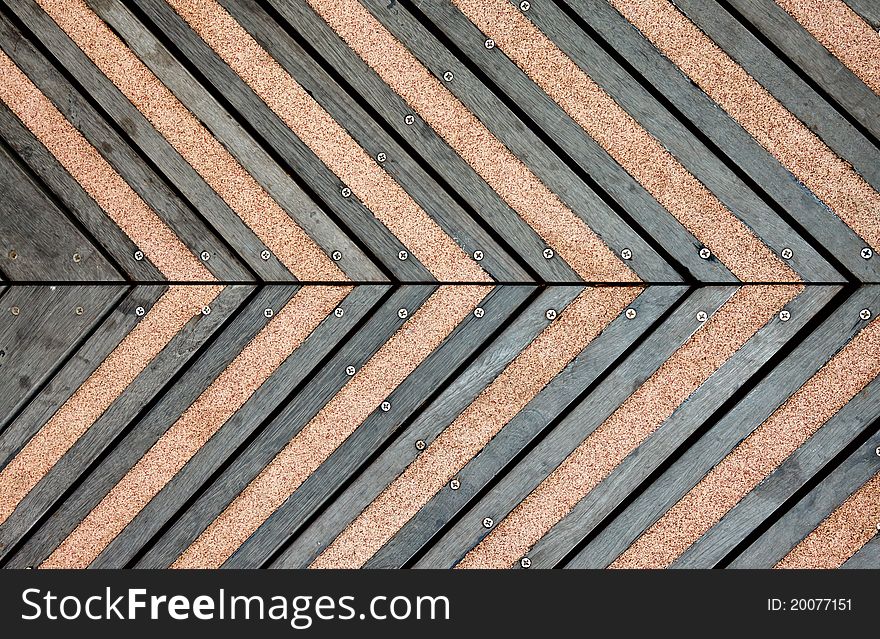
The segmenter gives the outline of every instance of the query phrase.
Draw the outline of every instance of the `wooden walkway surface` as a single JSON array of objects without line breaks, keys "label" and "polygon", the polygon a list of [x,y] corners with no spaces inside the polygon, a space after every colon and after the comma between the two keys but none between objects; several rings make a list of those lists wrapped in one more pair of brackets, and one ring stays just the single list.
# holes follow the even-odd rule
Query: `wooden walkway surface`
[{"label": "wooden walkway surface", "polygon": [[162,567],[387,568],[880,567],[880,121],[880,0],[310,0],[0,0],[0,567]]}]

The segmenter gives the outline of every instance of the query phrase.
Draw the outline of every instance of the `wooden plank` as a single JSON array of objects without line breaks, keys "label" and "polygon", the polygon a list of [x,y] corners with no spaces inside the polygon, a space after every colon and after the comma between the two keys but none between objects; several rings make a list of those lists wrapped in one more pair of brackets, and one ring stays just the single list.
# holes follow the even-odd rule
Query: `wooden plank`
[{"label": "wooden plank", "polygon": [[[683,455],[676,461],[570,561],[567,567],[604,567],[612,562],[701,479],[743,439],[758,426],[825,363],[830,357],[847,343],[858,329],[858,321],[853,321],[869,298],[863,288],[849,299],[803,341],[772,371]],[[871,298],[876,302],[877,297],[875,291]]]},{"label": "wooden plank", "polygon": [[509,244],[540,281],[550,282],[579,281],[578,277],[562,259],[546,260],[541,253],[547,244],[498,195],[433,129],[418,118],[409,126],[404,119],[412,113],[406,102],[392,89],[341,40],[331,28],[303,2],[273,2],[272,6],[278,15],[277,19],[302,47],[314,51],[311,56],[345,83],[346,90],[359,96],[359,104],[375,113],[374,118],[382,118],[385,128],[420,155],[424,170],[440,175],[438,181],[446,190],[453,191],[505,242]]},{"label": "wooden plank", "polygon": [[[840,218],[836,216],[734,120],[662,54],[605,0],[570,0],[569,7],[596,33],[595,37],[612,55],[616,53],[698,129],[715,147],[715,152],[725,154],[742,173],[741,177],[759,194],[763,190],[767,201],[779,215],[789,215],[827,250],[825,258],[833,265],[836,260],[862,281],[876,281],[880,276],[880,262],[861,259],[860,252],[865,243]],[[799,256],[795,253],[790,261],[800,271]]]},{"label": "wooden plank", "polygon": [[[370,0],[364,4],[435,76],[441,77],[446,70],[454,70],[455,81],[447,86],[505,145],[525,162],[534,173],[592,228],[596,229],[616,252],[637,240],[628,234],[637,233],[650,238],[693,278],[703,281],[733,282],[737,279],[717,260],[701,260],[698,256],[699,242],[664,208],[513,63],[497,50],[487,51],[483,45],[485,38],[476,27],[450,3],[422,3],[416,8],[413,3],[403,0],[390,8],[383,2]],[[420,13],[448,39],[441,44],[413,15]],[[458,43],[472,43],[462,51],[481,74],[479,80],[468,64],[452,54]],[[677,281],[673,279],[644,274],[647,264],[636,271],[649,281]],[[541,139],[522,118],[530,118],[547,136]],[[484,81],[503,88],[506,100],[489,88]]]},{"label": "wooden plank", "polygon": [[[708,0],[682,0],[675,5],[721,48],[833,150],[852,164],[858,173],[875,189],[880,189],[880,150],[788,67],[726,10],[716,2]],[[880,126],[873,117],[875,131],[869,133],[876,139]]]},{"label": "wooden plank", "polygon": [[423,440],[429,445],[507,366],[547,326],[544,313],[547,308],[562,309],[572,302],[581,291],[580,287],[551,287],[546,289],[497,336],[479,356],[400,432],[376,460],[304,530],[275,560],[270,567],[289,568],[308,566],[369,503],[415,459],[419,452],[414,445],[415,440]]},{"label": "wooden plank", "polygon": [[529,9],[529,19],[591,78],[656,139],[695,177],[706,187],[737,217],[778,254],[786,247],[791,248],[796,258],[788,262],[805,281],[840,281],[841,277],[825,260],[709,149],[663,106],[584,31],[552,3],[538,3]]},{"label": "wooden plank", "polygon": [[[386,279],[382,273],[361,250],[296,183],[222,107],[131,13],[125,6],[115,0],[91,0],[87,4],[123,38],[126,44],[140,59],[211,132],[269,194],[328,255],[337,250],[343,255],[338,264],[349,278],[358,281],[380,281]],[[199,178],[188,164],[169,147],[167,152],[192,173],[191,180],[197,182],[200,188],[190,199],[202,209],[223,236],[228,239],[261,277],[267,280],[289,280],[293,277],[278,260],[263,261],[259,255],[265,246],[228,206]],[[224,215],[219,219],[215,212],[221,210]],[[145,128],[152,129],[144,120]]]},{"label": "wooden plank", "polygon": [[671,567],[686,568],[704,568],[715,567],[727,557],[761,522],[765,521],[862,432],[867,425],[880,418],[880,378],[876,378],[800,447],[776,470],[745,497],[717,524],[707,532],[673,563]]},{"label": "wooden plank", "polygon": [[433,354],[388,397],[396,413],[392,417],[375,411],[258,530],[246,540],[225,565],[230,568],[265,564],[321,508],[325,506],[342,484],[354,476],[399,430],[412,421],[434,396],[438,395],[458,371],[477,356],[490,340],[534,295],[532,287],[498,287],[479,304],[485,311],[483,318],[467,317]]},{"label": "wooden plank", "polygon": [[[5,52],[67,119],[125,180],[128,184],[174,231],[185,245],[197,255],[204,251],[210,251],[212,258],[204,264],[216,278],[226,281],[244,281],[253,279],[252,275],[230,251],[224,240],[211,231],[200,219],[144,161],[96,111],[92,106],[15,28],[6,16],[0,13],[0,43],[15,43],[6,46]],[[14,10],[23,12],[29,6],[34,15],[24,15],[26,24],[40,37],[51,41],[57,35],[57,28],[48,16],[28,3],[14,3]]]},{"label": "wooden plank", "polygon": [[880,6],[873,0],[844,0],[848,5],[876,30],[880,30]]},{"label": "wooden plank", "polygon": [[458,515],[490,481],[501,473],[525,448],[538,440],[548,430],[595,385],[598,379],[612,369],[618,360],[664,315],[687,293],[686,287],[650,287],[630,305],[638,312],[634,320],[618,317],[597,336],[577,358],[548,384],[521,412],[517,414],[457,476],[460,482],[458,490],[444,490],[436,494],[416,515],[364,565],[368,568],[396,568],[404,566],[427,545],[444,525]]},{"label": "wooden plank", "polygon": [[123,567],[129,565],[140,552],[210,481],[223,466],[231,463],[245,442],[269,422],[319,369],[344,340],[348,339],[357,328],[388,293],[389,286],[359,286],[339,305],[346,310],[342,318],[333,317],[321,323],[296,351],[284,362],[256,393],[198,452],[107,547],[92,563],[92,567]]},{"label": "wooden plank", "polygon": [[880,537],[876,537],[867,543],[848,560],[840,568],[853,569],[875,569],[880,567]]},{"label": "wooden plank", "polygon": [[257,438],[249,444],[195,502],[189,506],[138,563],[137,567],[166,567],[172,563],[302,428],[349,380],[345,370],[350,364],[359,370],[405,322],[397,315],[400,308],[415,309],[420,307],[436,288],[432,286],[414,285],[396,289],[345,344],[326,361],[319,372],[289,401],[281,412],[273,416]]},{"label": "wooden plank", "polygon": [[123,277],[104,257],[101,253],[68,219],[65,215],[27,174],[3,144],[0,144],[0,200],[3,204],[3,214],[0,218],[0,269],[10,280],[25,281],[51,281],[68,280],[91,281],[118,281]]},{"label": "wooden plank", "polygon": [[[254,289],[249,285],[226,286],[211,305],[212,313],[193,318],[171,341],[25,497],[0,530],[0,559],[5,559],[10,566],[36,565],[46,558],[104,495],[115,482],[139,457],[117,466],[118,457],[105,458],[106,453],[135,425],[139,423],[149,408],[172,389],[187,393],[191,388],[177,383],[191,362],[200,368],[216,366],[215,358],[207,355],[234,346],[234,340],[216,340]],[[134,453],[136,449],[132,448],[125,452]],[[103,461],[96,467],[96,460]]]},{"label": "wooden plank", "polygon": [[825,479],[794,505],[727,567],[733,568],[771,568],[779,561],[852,494],[877,473],[877,434],[859,448]]},{"label": "wooden plank", "polygon": [[34,181],[38,181],[46,194],[62,209],[69,213],[88,233],[122,271],[128,280],[154,282],[165,279],[147,257],[140,261],[133,259],[138,248],[124,232],[114,223],[47,149],[30,132],[9,109],[5,103],[0,102],[0,137],[18,156]]},{"label": "wooden plank", "polygon": [[75,285],[54,287],[32,286],[14,286],[3,298],[3,304],[0,310],[0,351],[4,352],[0,367],[0,386],[4,391],[0,396],[0,434],[15,416],[44,385],[60,365],[77,351],[83,341],[116,305],[125,292],[125,286],[93,286]]}]

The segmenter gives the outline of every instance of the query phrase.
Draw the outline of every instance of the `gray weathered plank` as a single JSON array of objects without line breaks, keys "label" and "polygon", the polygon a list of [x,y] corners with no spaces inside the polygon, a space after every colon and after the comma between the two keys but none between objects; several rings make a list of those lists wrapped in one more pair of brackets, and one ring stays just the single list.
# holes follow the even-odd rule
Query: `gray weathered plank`
[{"label": "gray weathered plank", "polygon": [[842,568],[851,569],[877,569],[880,565],[880,536],[877,536],[868,542],[840,567]]},{"label": "gray weathered plank", "polygon": [[876,30],[880,29],[880,5],[874,0],[844,0],[853,10]]}]

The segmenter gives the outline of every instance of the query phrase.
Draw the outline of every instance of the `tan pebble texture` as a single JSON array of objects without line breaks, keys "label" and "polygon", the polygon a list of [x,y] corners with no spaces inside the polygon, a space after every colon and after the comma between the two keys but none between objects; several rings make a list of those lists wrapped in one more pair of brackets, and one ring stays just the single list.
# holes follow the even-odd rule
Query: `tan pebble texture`
[{"label": "tan pebble texture", "polygon": [[634,287],[609,288],[588,288],[525,348],[489,386],[411,463],[409,467],[368,506],[312,564],[311,568],[359,568],[397,532],[520,411],[599,334],[616,317],[634,300],[642,290]]},{"label": "tan pebble texture", "polygon": [[0,97],[22,122],[159,270],[167,279],[174,281],[207,281],[215,279],[174,233],[87,141],[64,117],[3,51],[0,51]]},{"label": "tan pebble texture", "polygon": [[560,465],[479,544],[458,564],[458,568],[507,568],[518,560],[617,466],[664,423],[683,402],[802,289],[798,285],[785,286],[751,286],[741,288],[717,311],[640,387],[606,420],[581,443]]},{"label": "tan pebble texture", "polygon": [[0,523],[4,522],[26,495],[121,394],[185,325],[218,295],[222,288],[218,286],[171,286],[110,354],[0,473]]},{"label": "tan pebble texture", "polygon": [[351,289],[347,287],[303,287],[271,320],[181,416],[111,490],[40,567],[45,568],[86,568],[116,536],[173,477],[186,463],[254,393],[339,303]]},{"label": "tan pebble texture", "polygon": [[842,0],[774,0],[870,88],[880,96],[880,35]]},{"label": "tan pebble texture", "polygon": [[97,66],[144,115],[181,155],[226,202],[272,252],[298,279],[309,280],[340,281],[346,278],[336,265],[187,109],[82,0],[37,0],[40,5]]},{"label": "tan pebble texture", "polygon": [[345,440],[448,336],[453,330],[492,289],[481,286],[444,286],[439,288],[306,425],[269,464],[173,564],[174,568],[218,568]]},{"label": "tan pebble texture", "polygon": [[746,495],[768,476],[790,455],[872,380],[880,373],[880,320],[876,320],[864,329],[712,470],[690,491],[652,526],[612,564],[611,568],[659,568],[668,566],[714,525]]},{"label": "tan pebble texture", "polygon": [[386,29],[357,0],[308,0],[312,7],[383,80],[405,99],[409,106],[443,138],[500,196],[515,211],[586,281],[637,281],[635,274],[613,254],[600,238],[528,169],[523,162],[510,151]]},{"label": "tan pebble texture", "polygon": [[168,0],[171,6],[291,129],[352,191],[401,242],[441,281],[490,281],[489,276],[437,224],[298,83],[214,0]]},{"label": "tan pebble texture", "polygon": [[880,521],[880,472],[854,493],[774,567],[792,569],[827,569],[838,568],[877,534],[877,525]]},{"label": "tan pebble texture", "polygon": [[797,275],[791,270],[655,139],[590,78],[508,0],[451,0],[473,22],[513,61],[644,187],[655,198],[742,281],[799,281]]},{"label": "tan pebble texture", "polygon": [[[649,40],[754,137],[774,157],[872,247],[880,250],[880,195],[857,174],[851,165],[836,155],[832,150],[728,56],[667,0],[610,0],[611,4],[625,17],[636,25]],[[813,2],[785,2],[817,6],[814,16],[824,23],[826,11],[844,3],[836,1],[817,0]],[[874,47],[874,65],[880,73],[880,47]],[[880,41],[880,37],[873,33],[875,41]]]}]

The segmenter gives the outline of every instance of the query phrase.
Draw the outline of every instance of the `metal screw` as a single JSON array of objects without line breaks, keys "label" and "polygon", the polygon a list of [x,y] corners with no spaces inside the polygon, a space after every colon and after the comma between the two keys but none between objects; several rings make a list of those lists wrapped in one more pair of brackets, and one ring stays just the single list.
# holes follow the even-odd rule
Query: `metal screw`
[{"label": "metal screw", "polygon": [[491,517],[487,517],[482,520],[482,523],[483,527],[488,529],[492,527],[494,525],[494,521]]},{"label": "metal screw", "polygon": [[452,81],[454,77],[453,73],[450,71],[446,71],[443,75],[443,79],[448,82]]},{"label": "metal screw", "polygon": [[347,366],[345,371],[348,376],[354,376],[356,372],[356,370],[354,366],[348,365],[350,366]]},{"label": "metal screw", "polygon": [[341,307],[337,307],[334,311],[334,316],[338,318],[339,318],[343,317],[344,313],[344,309]]},{"label": "metal screw", "polygon": [[628,308],[627,310],[626,308],[625,314],[626,318],[631,320],[636,318],[637,314],[636,310],[632,308]]},{"label": "metal screw", "polygon": [[476,307],[473,312],[474,316],[477,318],[481,318],[484,316],[485,312],[483,308],[481,307]]},{"label": "metal screw", "polygon": [[697,321],[702,322],[700,323],[707,321],[708,317],[708,314],[704,311],[699,311],[696,315],[696,317]]},{"label": "metal screw", "polygon": [[15,250],[11,250],[8,254],[9,259],[14,260],[17,258],[17,253]]},{"label": "metal screw", "polygon": [[140,306],[139,306],[135,309],[135,313],[137,317],[142,317],[144,316],[146,312],[144,307]]},{"label": "metal screw", "polygon": [[550,248],[545,248],[543,251],[543,255],[545,259],[552,259],[555,255],[554,251]]},{"label": "metal screw", "polygon": [[784,248],[781,253],[782,258],[787,260],[791,259],[793,255],[793,251],[789,248]]},{"label": "metal screw", "polygon": [[783,322],[787,322],[791,317],[791,313],[787,310],[781,310],[779,314],[779,319]]},{"label": "metal screw", "polygon": [[418,440],[415,442],[415,446],[417,450],[421,451],[425,450],[426,446],[426,444],[424,440]]},{"label": "metal screw", "polygon": [[331,257],[333,261],[337,261],[341,260],[342,256],[341,252],[337,250],[338,251],[334,251],[331,253]]},{"label": "metal screw", "polygon": [[483,259],[484,255],[482,251],[480,250],[476,250],[473,254],[473,259],[476,261],[480,261]]},{"label": "metal screw", "polygon": [[699,250],[699,257],[705,260],[709,259],[711,256],[711,252],[708,248],[704,247]]},{"label": "metal screw", "polygon": [[135,251],[133,256],[136,261],[142,261],[144,258],[144,254],[142,251],[138,250],[139,251]]},{"label": "metal screw", "polygon": [[625,249],[622,249],[620,254],[622,259],[627,260],[628,260],[632,258],[632,253],[631,249],[627,248],[623,248]]},{"label": "metal screw", "polygon": [[879,457],[880,457],[880,446],[878,446],[875,450],[875,454]]},{"label": "metal screw", "polygon": [[528,1],[525,1],[521,2],[520,7],[522,11],[528,11],[530,8],[530,4]]},{"label": "metal screw", "polygon": [[522,568],[526,569],[530,568],[532,564],[531,560],[527,557],[524,557],[520,559],[520,564]]},{"label": "metal screw", "polygon": [[398,317],[401,319],[405,319],[408,317],[408,313],[407,309],[403,308],[400,308],[398,312]]},{"label": "metal screw", "polygon": [[490,50],[494,48],[495,46],[495,41],[491,38],[486,40],[484,44],[486,49]]},{"label": "metal screw", "polygon": [[553,309],[548,309],[545,314],[546,319],[550,320],[551,321],[557,318],[557,311]]},{"label": "metal screw", "polygon": [[453,490],[458,490],[460,487],[460,481],[457,479],[452,479],[450,482],[450,488]]},{"label": "metal screw", "polygon": [[409,114],[405,116],[404,120],[406,125],[413,125],[415,121],[415,117],[411,114]]},{"label": "metal screw", "polygon": [[80,254],[78,253],[74,253],[72,257],[73,261],[76,263],[77,263],[81,262],[82,258]]},{"label": "metal screw", "polygon": [[211,311],[211,310],[210,306],[204,306],[201,311],[203,315],[208,316],[206,315],[210,315]]},{"label": "metal screw", "polygon": [[267,261],[271,258],[271,254],[269,250],[263,250],[260,255],[262,260]]},{"label": "metal screw", "polygon": [[75,313],[77,316],[81,316],[84,312],[84,311],[83,307],[80,306],[75,308]]},{"label": "metal screw", "polygon": [[204,252],[201,252],[200,256],[203,261],[208,261],[210,258],[210,253],[206,251],[202,251]]},{"label": "metal screw", "polygon": [[266,308],[264,311],[264,316],[267,318],[271,318],[274,314],[274,312],[272,308]]},{"label": "metal screw", "polygon": [[867,309],[862,309],[859,314],[861,319],[866,321],[870,319],[872,314],[870,310],[866,308]]},{"label": "metal screw", "polygon": [[404,261],[408,259],[408,255],[407,251],[404,250],[400,250],[398,254],[398,259],[402,261]]},{"label": "metal screw", "polygon": [[348,198],[351,196],[352,192],[350,188],[348,187],[343,187],[341,190],[341,194],[343,198]]},{"label": "metal screw", "polygon": [[383,163],[387,160],[387,156],[385,152],[381,152],[377,154],[376,158],[378,162]]},{"label": "metal screw", "polygon": [[390,402],[386,401],[385,401],[381,403],[380,407],[383,412],[387,412],[391,410],[391,406]]},{"label": "metal screw", "polygon": [[13,316],[17,316],[20,314],[20,310],[18,306],[15,306],[11,307],[10,311]]},{"label": "metal screw", "polygon": [[873,251],[870,247],[866,247],[861,250],[861,257],[864,259],[870,259],[873,255]]}]

